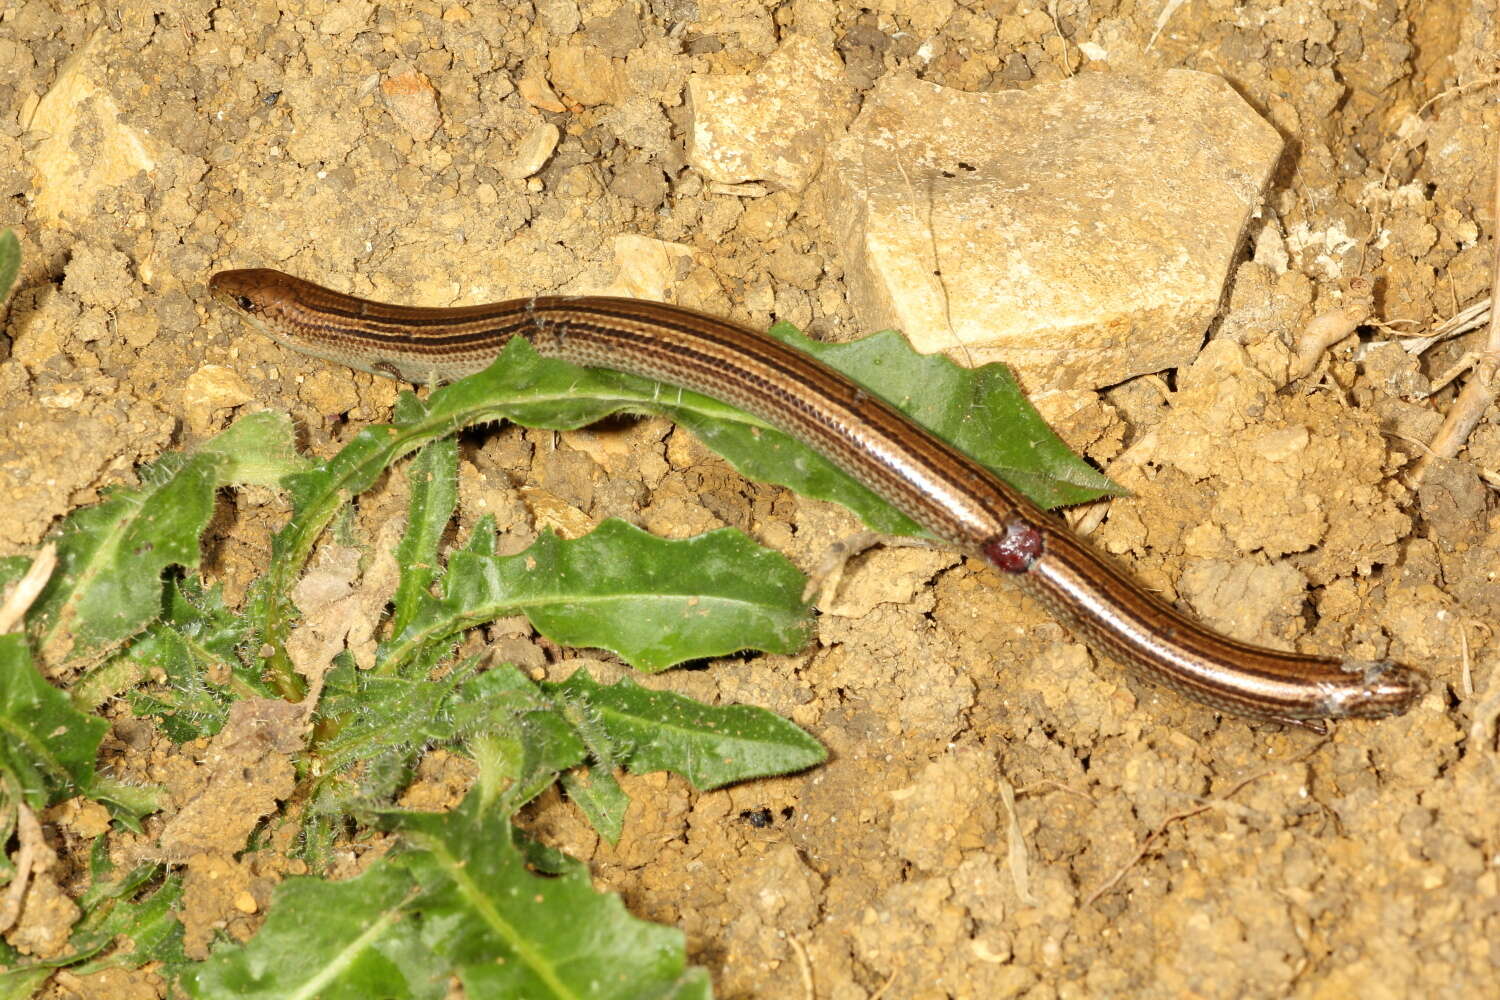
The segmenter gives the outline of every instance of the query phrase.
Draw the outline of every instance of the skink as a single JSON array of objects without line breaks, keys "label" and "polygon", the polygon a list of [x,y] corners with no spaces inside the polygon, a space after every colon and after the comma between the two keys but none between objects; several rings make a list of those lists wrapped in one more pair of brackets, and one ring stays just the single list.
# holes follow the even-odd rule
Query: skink
[{"label": "skink", "polygon": [[453,380],[485,368],[512,336],[525,337],[539,354],[580,365],[628,372],[694,390],[733,403],[817,450],[939,538],[990,563],[1101,652],[1143,676],[1219,710],[1247,717],[1319,726],[1315,720],[1382,717],[1404,713],[1427,689],[1423,674],[1390,660],[1346,659],[1273,650],[1234,640],[1208,629],[1138,585],[1064,525],[975,461],[943,442],[846,377],[807,355],[741,326],[679,307],[641,300],[586,296],[539,296],[451,309],[407,307],[352,297],[272,269],[220,271],[209,280],[213,297],[277,340],[298,351],[360,369],[417,383]]}]

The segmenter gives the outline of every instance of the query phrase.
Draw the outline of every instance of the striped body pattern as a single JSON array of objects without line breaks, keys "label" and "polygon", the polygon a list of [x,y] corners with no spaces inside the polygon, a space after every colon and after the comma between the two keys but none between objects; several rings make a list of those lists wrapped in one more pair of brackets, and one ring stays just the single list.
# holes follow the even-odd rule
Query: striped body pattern
[{"label": "striped body pattern", "polygon": [[1390,661],[1347,660],[1266,649],[1221,636],[1145,590],[1061,523],[983,466],[918,426],[889,404],[826,365],[780,342],[733,323],[675,306],[635,299],[592,296],[539,296],[477,306],[434,308],[398,306],[349,296],[271,269],[221,271],[209,281],[213,296],[269,335],[296,350],[366,371],[420,383],[454,380],[486,367],[513,336],[525,336],[539,354],[584,366],[628,372],[703,393],[738,406],[813,448],[941,539],[992,564],[1102,653],[1144,676],[1220,710],[1248,717],[1311,724],[1327,718],[1376,718],[1405,712],[1427,688],[1422,674]]}]

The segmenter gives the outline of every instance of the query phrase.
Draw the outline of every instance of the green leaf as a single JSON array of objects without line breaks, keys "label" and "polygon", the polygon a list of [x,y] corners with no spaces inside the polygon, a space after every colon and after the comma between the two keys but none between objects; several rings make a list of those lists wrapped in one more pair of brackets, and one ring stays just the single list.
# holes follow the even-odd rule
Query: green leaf
[{"label": "green leaf", "polygon": [[111,490],[104,502],[71,513],[58,537],[58,566],[29,615],[38,629],[49,658],[80,659],[105,650],[137,633],[160,613],[162,589],[161,572],[170,565],[196,566],[199,560],[199,535],[207,525],[224,460],[219,455],[169,453],[141,471],[141,487]]},{"label": "green leaf", "polygon": [[249,943],[219,948],[209,960],[187,970],[180,981],[190,996],[204,1000],[289,1000],[295,998],[326,1000],[438,1000],[445,995],[448,973],[444,962],[428,948],[411,907],[414,887],[406,871],[388,861],[380,861],[357,878],[333,884],[309,877],[288,878],[275,890],[266,922]]},{"label": "green leaf", "polygon": [[199,561],[199,539],[212,512],[216,489],[234,481],[264,481],[272,470],[293,468],[289,421],[284,417],[260,414],[244,418],[190,455],[170,453],[140,471],[141,486],[111,490],[100,504],[72,512],[56,536],[58,565],[28,616],[49,659],[76,660],[98,655],[138,633],[160,614],[162,603],[161,572],[168,566],[195,567]]},{"label": "green leaf", "polygon": [[450,436],[430,443],[420,451],[409,467],[410,497],[407,528],[397,549],[400,577],[394,600],[391,634],[400,634],[411,622],[437,574],[439,543],[457,504],[457,440]]},{"label": "green leaf", "polygon": [[407,781],[419,754],[428,746],[450,744],[466,749],[492,771],[486,786],[489,799],[501,799],[512,812],[553,783],[558,774],[583,762],[588,751],[572,724],[531,681],[509,664],[477,674],[482,657],[471,657],[431,680],[427,660],[419,661],[419,676],[391,678],[344,668],[331,672],[320,709],[319,728],[329,731],[317,744],[318,772],[304,831],[312,856],[318,856],[324,834],[334,832],[327,819],[382,809]]},{"label": "green leaf", "polygon": [[[186,961],[182,947],[183,925],[175,912],[182,900],[182,886],[180,877],[171,876],[144,899],[131,901],[133,895],[160,872],[160,865],[141,865],[121,880],[94,886],[90,891],[86,915],[69,939],[74,952],[65,963],[75,975],[88,975],[106,968],[120,966],[137,967],[151,961],[179,963]],[[122,936],[130,941],[131,947],[81,965],[73,965],[78,960],[101,952]]]},{"label": "green leaf", "polygon": [[0,973],[0,1000],[32,1000],[44,981],[51,976],[53,970],[49,967],[35,968],[18,968]]},{"label": "green leaf", "polygon": [[[134,666],[130,673],[146,680],[126,696],[136,716],[157,718],[168,737],[177,743],[213,736],[222,728],[232,702],[243,698],[272,696],[272,691],[255,670],[243,664],[236,651],[246,641],[246,622],[224,606],[220,590],[204,588],[196,577],[168,581],[162,619],[149,627],[116,660]],[[92,692],[88,703],[102,702],[101,692]]]},{"label": "green leaf", "polygon": [[108,722],[78,711],[65,694],[49,684],[34,667],[24,635],[14,633],[0,636],[0,770],[30,808],[39,811],[55,801],[77,794],[91,794],[95,784],[95,762]]},{"label": "green leaf", "polygon": [[827,344],[805,337],[790,324],[779,323],[770,330],[770,335],[830,365],[889,402],[919,424],[981,463],[1045,509],[1077,504],[1124,491],[1072,452],[1028,401],[1007,366],[991,363],[974,369],[959,367],[941,355],[924,356],[914,352],[900,332],[889,330],[846,343]]},{"label": "green leaf", "polygon": [[0,235],[0,303],[7,296],[18,274],[21,260],[20,246],[17,238],[11,229],[5,229]]},{"label": "green leaf", "polygon": [[504,664],[476,676],[464,685],[451,707],[457,725],[475,734],[467,745],[480,770],[476,790],[482,804],[510,814],[550,786],[561,772],[584,762],[588,751],[573,726],[529,678],[513,665]]},{"label": "green leaf", "polygon": [[578,670],[560,684],[544,684],[542,689],[589,704],[619,752],[618,761],[636,773],[664,769],[685,776],[696,788],[709,789],[750,778],[790,773],[825,761],[827,752],[816,740],[791,723],[755,706],[708,706],[675,693],[650,691],[625,678],[610,686],[599,685],[586,670]]},{"label": "green leaf", "polygon": [[559,875],[541,878],[528,868],[528,854],[516,846],[509,820],[499,811],[482,809],[473,794],[456,810],[446,815],[404,813],[390,818],[414,849],[396,859],[424,889],[414,906],[421,912],[424,941],[456,969],[470,997],[524,997],[528,1000],[707,997],[707,977],[703,970],[686,968],[682,932],[634,918],[615,895],[595,892],[586,865],[554,855]]},{"label": "green leaf", "polygon": [[[538,853],[518,843],[505,813],[483,808],[473,792],[455,812],[444,814],[397,812],[385,817],[407,845],[400,854],[375,862],[363,875],[344,883],[327,883],[311,878],[289,878],[275,891],[266,923],[248,944],[221,946],[208,961],[187,970],[181,980],[190,995],[201,1000],[272,998],[438,998],[446,995],[448,976],[458,975],[470,997],[588,1000],[709,997],[706,973],[687,968],[681,932],[630,917],[617,896],[594,892],[586,866],[552,852]],[[554,877],[536,874],[533,867],[559,873]]]},{"label": "green leaf", "polygon": [[607,520],[587,536],[568,542],[546,532],[526,551],[510,557],[481,556],[465,550],[452,554],[444,581],[444,598],[428,600],[406,631],[384,646],[378,659],[382,670],[395,670],[425,644],[506,614],[524,613],[538,630],[561,644],[607,648],[640,669],[656,671],[680,662],[752,649],[791,654],[806,644],[808,624],[801,596],[803,577],[785,557],[756,545],[736,530],[724,529],[681,541],[659,539],[620,520]]},{"label": "green leaf", "polygon": [[562,778],[563,787],[570,799],[577,804],[595,830],[612,845],[618,844],[630,799],[612,773],[605,767],[594,765],[563,773]]},{"label": "green leaf", "polygon": [[312,461],[296,452],[295,433],[289,414],[263,411],[243,416],[214,437],[202,443],[196,451],[221,456],[224,461],[219,486],[259,486],[278,487],[288,475],[304,471],[312,465]]},{"label": "green leaf", "polygon": [[317,751],[324,771],[337,771],[390,750],[412,751],[430,743],[445,742],[455,734],[454,718],[447,704],[455,688],[466,680],[479,660],[472,658],[440,679],[371,676],[363,671],[354,674],[356,688],[349,696],[327,701],[319,715],[340,720],[337,733],[321,741]]}]

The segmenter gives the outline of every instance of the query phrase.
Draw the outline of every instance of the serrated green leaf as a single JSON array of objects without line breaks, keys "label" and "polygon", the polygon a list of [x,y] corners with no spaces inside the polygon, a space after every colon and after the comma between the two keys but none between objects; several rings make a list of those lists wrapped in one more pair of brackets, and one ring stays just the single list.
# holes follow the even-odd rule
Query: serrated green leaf
[{"label": "serrated green leaf", "polygon": [[[156,718],[169,738],[178,743],[216,735],[225,723],[230,705],[240,698],[273,696],[270,686],[238,657],[237,650],[247,640],[245,619],[225,607],[218,588],[205,588],[194,576],[167,583],[163,616],[116,658],[131,665],[144,683],[130,690],[126,696],[136,716]],[[114,691],[94,692],[91,687],[90,704],[113,695]]]},{"label": "serrated green leaf", "polygon": [[293,466],[289,422],[281,416],[258,414],[242,419],[190,455],[171,452],[140,471],[141,486],[113,489],[100,504],[72,512],[56,536],[58,566],[27,616],[48,659],[77,660],[96,656],[139,632],[160,614],[162,599],[161,572],[169,566],[195,567],[199,561],[199,538],[211,514],[217,488],[242,478],[265,479],[273,468],[284,472]]},{"label": "serrated green leaf", "polygon": [[304,471],[313,464],[311,460],[299,454],[296,448],[294,428],[289,414],[263,411],[242,416],[224,430],[200,445],[197,451],[221,455],[225,460],[219,485],[246,486],[278,486],[290,475]]},{"label": "serrated green leaf", "polygon": [[[504,812],[482,808],[473,792],[455,812],[444,814],[398,812],[385,817],[407,845],[401,853],[376,862],[356,880],[330,884],[311,878],[290,878],[275,891],[267,920],[255,937],[245,944],[221,946],[208,961],[184,971],[181,982],[191,996],[205,1000],[271,998],[436,998],[445,995],[449,975],[458,975],[471,997],[588,1000],[619,998],[707,998],[707,978],[702,969],[687,969],[681,932],[632,918],[615,895],[594,892],[586,866],[548,851],[544,859],[519,844]],[[531,868],[538,863],[556,876],[537,875]]]},{"label": "serrated green leaf", "polygon": [[562,774],[562,785],[571,801],[577,804],[593,828],[612,845],[617,844],[622,834],[624,821],[630,800],[614,775],[605,767],[595,765]]},{"label": "serrated green leaf", "polygon": [[220,947],[209,960],[187,969],[180,980],[190,996],[204,1000],[293,1000],[299,998],[325,1000],[437,1000],[445,995],[448,975],[444,962],[428,948],[411,907],[413,888],[409,874],[388,861],[381,861],[356,878],[333,884],[309,877],[291,877],[275,889],[266,922],[248,944]]},{"label": "serrated green leaf", "polygon": [[5,229],[0,235],[0,304],[6,298],[18,274],[21,261],[21,254],[18,240],[12,229]]},{"label": "serrated green leaf", "polygon": [[709,789],[751,778],[790,773],[825,761],[827,752],[816,740],[791,723],[763,709],[751,706],[709,706],[675,693],[650,691],[625,678],[610,686],[599,685],[586,670],[578,670],[560,684],[543,684],[543,689],[574,700],[587,701],[619,750],[618,761],[637,773],[663,769],[682,775],[699,789]]},{"label": "serrated green leaf", "polygon": [[450,436],[430,443],[419,452],[408,468],[410,495],[407,526],[396,552],[400,573],[391,622],[391,634],[399,634],[409,625],[420,606],[420,598],[427,595],[438,570],[438,546],[456,507],[458,496],[457,470],[458,452],[456,438]]},{"label": "serrated green leaf", "polygon": [[213,497],[225,460],[220,455],[169,453],[141,471],[142,486],[112,490],[100,504],[72,512],[57,538],[58,566],[29,615],[48,657],[76,660],[105,650],[137,633],[160,613],[162,587],[161,572],[169,566],[196,566],[199,560],[199,537],[212,512]]},{"label": "serrated green leaf", "polygon": [[108,722],[78,711],[65,694],[47,683],[33,665],[25,637],[17,633],[0,636],[0,771],[34,811],[68,796],[92,793],[95,783],[95,762]]},{"label": "serrated green leaf", "polygon": [[131,832],[138,834],[142,833],[140,817],[158,811],[171,802],[165,790],[157,786],[131,784],[96,774],[89,792],[89,797],[109,807],[114,819]]},{"label": "serrated green leaf", "polygon": [[447,704],[454,689],[466,679],[476,661],[471,659],[464,669],[455,670],[440,680],[374,676],[365,673],[357,674],[357,690],[352,697],[324,705],[322,714],[339,720],[338,732],[318,743],[318,755],[325,770],[336,771],[391,750],[414,750],[426,744],[447,741],[454,733],[454,722]]},{"label": "serrated green leaf", "polygon": [[456,722],[466,731],[476,734],[465,745],[480,769],[475,791],[485,808],[497,808],[509,815],[550,786],[560,773],[583,762],[588,752],[578,733],[534,683],[511,664],[503,664],[472,679],[462,689],[452,708]]},{"label": "serrated green leaf", "polygon": [[[182,880],[176,876],[169,877],[152,893],[137,902],[129,899],[148,881],[159,873],[159,865],[142,865],[118,882],[91,889],[88,913],[75,929],[69,942],[74,951],[67,961],[73,974],[83,976],[115,966],[137,967],[151,961],[181,963],[186,959],[182,948],[183,926],[175,912],[182,899]],[[122,936],[130,941],[132,947],[78,966],[73,963],[102,951]]]},{"label": "serrated green leaf", "polygon": [[[555,781],[559,773],[582,763],[588,752],[576,730],[530,680],[508,664],[476,674],[481,657],[471,657],[432,681],[424,668],[413,678],[385,678],[350,669],[333,671],[320,708],[319,728],[330,730],[316,745],[320,776],[312,793],[313,804],[307,815],[309,843],[320,835],[324,818],[383,808],[393,794],[408,781],[411,767],[426,746],[453,743],[475,754],[500,754],[488,762],[504,771],[489,787],[513,812]],[[466,745],[459,741],[471,734],[475,739]]]},{"label": "serrated green leaf", "polygon": [[731,528],[683,540],[659,539],[622,521],[607,520],[585,537],[568,542],[546,532],[526,551],[509,557],[485,557],[462,551],[452,554],[444,581],[444,598],[428,600],[408,629],[385,646],[377,660],[382,670],[395,670],[425,644],[505,614],[524,613],[539,631],[560,643],[609,649],[639,669],[654,671],[685,661],[750,649],[794,653],[806,643],[808,623],[801,593],[804,578],[782,555],[762,548]]},{"label": "serrated green leaf", "polygon": [[556,858],[556,877],[540,877],[529,870],[527,853],[517,847],[508,818],[498,810],[481,808],[473,793],[456,811],[445,815],[402,813],[389,818],[414,849],[393,860],[407,869],[424,890],[414,906],[421,914],[424,941],[456,969],[470,997],[524,997],[528,1000],[594,1000],[707,997],[706,973],[686,966],[682,932],[633,918],[616,895],[595,892],[586,866],[571,859]]}]

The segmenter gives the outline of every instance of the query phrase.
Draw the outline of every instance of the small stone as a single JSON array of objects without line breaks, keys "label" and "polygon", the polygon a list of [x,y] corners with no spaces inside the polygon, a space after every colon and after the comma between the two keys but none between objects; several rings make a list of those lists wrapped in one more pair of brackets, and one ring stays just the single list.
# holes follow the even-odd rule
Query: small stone
[{"label": "small stone", "polygon": [[434,135],[441,123],[436,90],[424,74],[413,70],[383,79],[380,89],[387,108],[398,123],[418,142],[426,142]]},{"label": "small stone", "polygon": [[730,184],[763,179],[787,190],[800,191],[813,179],[830,141],[845,128],[855,102],[841,61],[833,50],[802,36],[792,36],[752,75],[691,76],[687,85],[693,115],[687,153],[689,162],[711,180]]},{"label": "small stone", "polygon": [[546,80],[539,75],[531,75],[521,79],[517,85],[517,89],[521,96],[528,104],[541,110],[553,112],[564,112],[566,108]]},{"label": "small stone", "polygon": [[213,429],[215,415],[238,406],[254,398],[253,390],[233,369],[219,365],[205,365],[189,376],[184,384],[183,403],[190,427],[195,433],[204,434]]},{"label": "small stone", "polygon": [[504,177],[514,180],[530,177],[542,168],[555,150],[560,138],[560,131],[557,126],[549,122],[543,122],[536,126],[517,146],[515,154],[500,170]]}]

